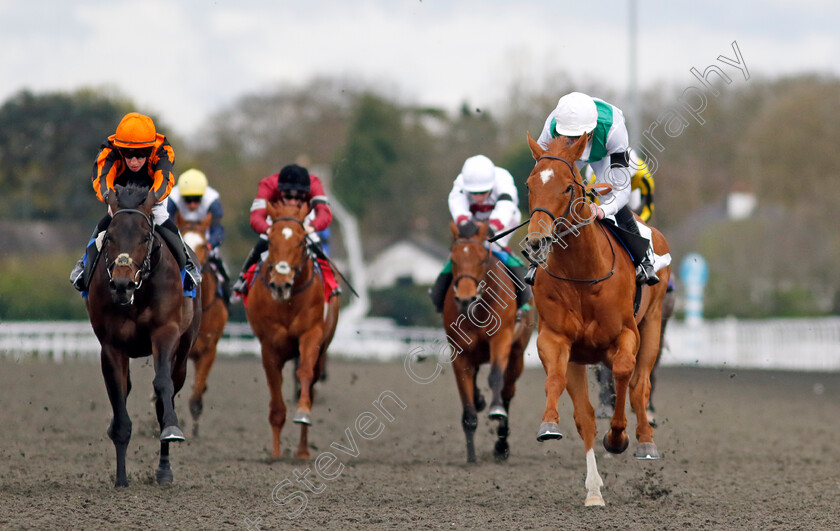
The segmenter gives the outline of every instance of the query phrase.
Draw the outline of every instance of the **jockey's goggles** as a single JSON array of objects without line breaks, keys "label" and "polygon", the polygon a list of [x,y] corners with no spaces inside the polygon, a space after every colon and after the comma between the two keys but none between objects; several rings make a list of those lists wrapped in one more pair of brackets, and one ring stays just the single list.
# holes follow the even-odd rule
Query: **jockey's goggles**
[{"label": "jockey's goggles", "polygon": [[478,191],[468,192],[472,195],[484,195],[489,193],[493,190],[491,189],[487,189],[489,190],[482,191]]},{"label": "jockey's goggles", "polygon": [[148,158],[151,152],[151,150],[147,148],[146,149],[130,148],[122,148],[118,150],[122,156],[127,160],[134,158],[142,159],[143,158]]},{"label": "jockey's goggles", "polygon": [[302,201],[306,199],[306,195],[302,192],[294,190],[282,191],[282,198],[289,200],[298,200]]},{"label": "jockey's goggles", "polygon": [[202,196],[195,195],[192,195],[188,196],[182,196],[183,199],[185,203],[200,203],[202,199]]}]

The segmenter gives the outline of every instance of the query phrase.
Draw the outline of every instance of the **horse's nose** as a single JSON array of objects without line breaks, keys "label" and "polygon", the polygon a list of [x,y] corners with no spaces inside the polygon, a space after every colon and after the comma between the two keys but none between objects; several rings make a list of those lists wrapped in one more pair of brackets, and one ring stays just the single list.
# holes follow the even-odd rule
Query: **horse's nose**
[{"label": "horse's nose", "polygon": [[109,283],[109,288],[113,291],[123,292],[136,289],[136,285],[134,281],[130,279],[121,278],[119,279],[111,279]]}]

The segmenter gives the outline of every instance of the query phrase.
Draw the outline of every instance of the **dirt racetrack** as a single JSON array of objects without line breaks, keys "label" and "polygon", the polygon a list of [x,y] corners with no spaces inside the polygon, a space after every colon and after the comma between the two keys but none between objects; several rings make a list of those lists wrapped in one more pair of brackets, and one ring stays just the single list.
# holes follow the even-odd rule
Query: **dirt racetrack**
[{"label": "dirt racetrack", "polygon": [[[460,407],[451,371],[447,370],[431,383],[421,385],[409,379],[401,363],[380,364],[332,360],[316,401],[310,438],[312,461],[305,463],[292,458],[300,428],[288,422],[283,433],[284,459],[271,460],[267,386],[260,362],[254,358],[218,361],[211,374],[199,439],[193,437],[186,403],[192,376],[175,402],[188,441],[173,449],[174,486],[160,487],[153,481],[159,447],[150,396],[152,373],[147,361],[133,361],[129,411],[134,425],[127,461],[129,489],[114,489],[114,448],[105,431],[112,416],[98,364],[0,360],[0,529],[536,529],[840,529],[840,444],[835,421],[840,415],[840,376],[836,374],[677,368],[660,368],[656,402],[661,422],[654,436],[664,459],[644,462],[634,460],[635,438],[626,454],[611,456],[595,444],[606,507],[583,507],[585,465],[583,446],[574,427],[568,395],[561,396],[561,441],[536,442],[535,437],[544,404],[542,369],[525,369],[511,408],[511,456],[499,465],[492,458],[491,424],[482,412],[476,437],[479,464],[466,466]],[[417,373],[432,374],[434,360],[416,365]],[[394,393],[376,408],[371,404],[386,390]],[[319,470],[332,479],[324,480],[312,471],[320,454]],[[486,394],[487,368],[478,375]],[[599,441],[609,421],[599,420]],[[300,481],[310,481],[317,494],[307,491]],[[291,390],[289,364],[284,389]]]}]

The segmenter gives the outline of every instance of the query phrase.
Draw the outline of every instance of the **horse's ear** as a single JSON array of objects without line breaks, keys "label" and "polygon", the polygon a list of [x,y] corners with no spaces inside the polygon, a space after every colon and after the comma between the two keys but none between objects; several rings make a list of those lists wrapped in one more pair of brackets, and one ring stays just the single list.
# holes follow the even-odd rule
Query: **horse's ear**
[{"label": "horse's ear", "polygon": [[[208,213],[203,220],[202,219],[201,225],[205,227],[209,227],[212,221],[212,213]],[[179,217],[180,216],[180,212],[178,212]]]},{"label": "horse's ear", "polygon": [[533,157],[535,161],[536,160],[543,156],[545,152],[535,140],[531,137],[529,131],[527,134],[528,143]]},{"label": "horse's ear", "polygon": [[306,216],[309,214],[310,210],[309,204],[306,202],[301,202],[300,206],[299,204],[299,209],[298,216],[301,221],[305,220]]},{"label": "horse's ear", "polygon": [[185,220],[181,214],[180,210],[177,210],[175,216],[175,222],[176,226],[180,227],[185,224]]},{"label": "horse's ear", "polygon": [[576,160],[580,159],[584,151],[590,135],[591,134],[587,133],[580,136],[571,149],[571,160]]},{"label": "horse's ear", "polygon": [[487,239],[488,227],[489,229],[488,223],[484,222],[479,222],[478,224],[477,222],[478,230],[478,236],[479,240],[483,241],[483,240]]},{"label": "horse's ear", "polygon": [[273,219],[275,219],[279,217],[281,217],[277,215],[277,207],[276,203],[271,202],[267,202],[266,207],[266,211],[269,216]]},{"label": "horse's ear", "polygon": [[144,211],[149,214],[151,213],[157,201],[156,193],[152,190],[149,190],[146,199],[142,205]]},{"label": "horse's ear", "polygon": [[109,206],[112,213],[117,211],[118,209],[117,193],[116,190],[107,190],[105,197],[105,203]]},{"label": "horse's ear", "polygon": [[456,225],[454,221],[451,221],[450,224],[451,231],[453,236],[453,239],[458,239],[459,235],[459,229],[457,225]]}]

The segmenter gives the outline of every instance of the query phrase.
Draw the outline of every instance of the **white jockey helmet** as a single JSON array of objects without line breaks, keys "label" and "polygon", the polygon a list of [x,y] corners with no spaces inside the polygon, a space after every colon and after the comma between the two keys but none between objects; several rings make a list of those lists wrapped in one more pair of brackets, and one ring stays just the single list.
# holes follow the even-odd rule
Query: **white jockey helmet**
[{"label": "white jockey helmet", "polygon": [[477,155],[467,159],[462,168],[461,174],[463,178],[463,184],[465,191],[473,193],[490,191],[495,183],[495,166],[489,158],[483,155]]},{"label": "white jockey helmet", "polygon": [[598,112],[593,98],[580,92],[572,92],[560,98],[552,117],[552,137],[561,136],[575,137],[592,131],[597,124]]}]

